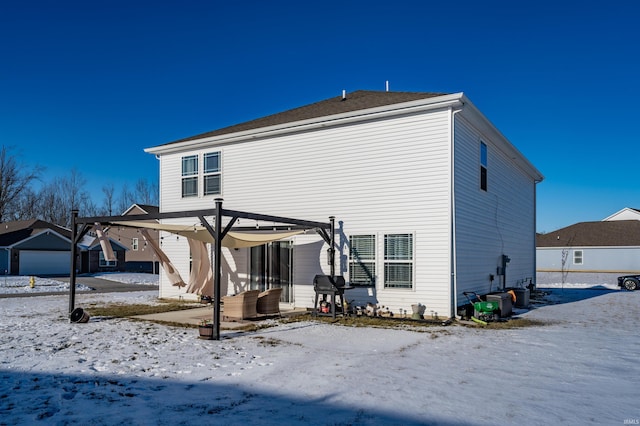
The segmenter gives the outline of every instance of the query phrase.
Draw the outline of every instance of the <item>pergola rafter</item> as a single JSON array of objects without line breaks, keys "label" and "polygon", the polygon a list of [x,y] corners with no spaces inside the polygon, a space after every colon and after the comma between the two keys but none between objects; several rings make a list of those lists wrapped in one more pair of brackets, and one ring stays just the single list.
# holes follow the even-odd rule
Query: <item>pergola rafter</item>
[{"label": "pergola rafter", "polygon": [[[103,225],[109,225],[117,222],[125,227],[127,222],[185,218],[197,218],[210,234],[214,241],[212,251],[214,258],[212,269],[214,280],[213,340],[220,340],[221,263],[222,239],[233,229],[247,229],[243,227],[234,227],[238,219],[247,219],[274,223],[273,227],[268,226],[262,229],[272,229],[284,227],[288,229],[314,229],[329,246],[329,262],[331,270],[331,276],[335,275],[335,219],[330,215],[328,223],[304,220],[225,209],[222,206],[222,199],[218,197],[215,201],[215,208],[211,209],[123,216],[110,216],[78,217],[78,210],[72,210],[72,235],[69,303],[69,314],[75,309],[75,293],[77,266],[77,244],[96,223]],[[223,228],[222,221],[223,216],[231,219]],[[212,217],[213,223],[212,225],[205,217]]]}]

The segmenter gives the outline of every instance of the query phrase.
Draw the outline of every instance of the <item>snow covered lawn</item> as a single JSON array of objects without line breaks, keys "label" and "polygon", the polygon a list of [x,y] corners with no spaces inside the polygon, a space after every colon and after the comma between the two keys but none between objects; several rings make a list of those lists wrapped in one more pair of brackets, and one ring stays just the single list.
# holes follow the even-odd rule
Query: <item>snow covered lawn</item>
[{"label": "snow covered lawn", "polygon": [[[53,279],[48,278],[34,277],[34,284],[32,288],[30,281],[31,277],[27,276],[5,276],[0,278],[0,294],[25,294],[53,292],[69,292],[69,283],[67,283]],[[91,288],[77,283],[76,288],[78,290],[91,290]]]},{"label": "snow covered lawn", "polygon": [[[277,425],[401,425],[428,424],[451,425],[632,424],[640,419],[640,408],[637,402],[640,304],[640,292],[617,291],[593,282],[572,286],[565,283],[548,283],[552,304],[540,306],[520,316],[550,322],[546,326],[504,330],[492,330],[461,326],[435,327],[417,331],[347,327],[309,321],[275,325],[250,334],[223,330],[223,341],[198,340],[197,330],[129,320],[94,317],[86,324],[69,324],[66,295],[0,299],[0,424],[185,425],[213,424],[236,425],[256,424]],[[78,307],[100,302],[153,303],[158,291],[139,292],[77,295]]]},{"label": "snow covered lawn", "polygon": [[[67,283],[50,278],[35,277],[34,285],[32,288],[30,283],[31,277],[27,276],[5,276],[0,278],[0,294],[25,294],[49,292],[69,292],[69,283]],[[96,278],[130,284],[154,285],[157,286],[159,282],[159,276],[154,274],[138,273],[121,273],[98,273],[91,275]],[[78,283],[75,288],[79,291],[86,290],[93,290],[89,287]]]}]

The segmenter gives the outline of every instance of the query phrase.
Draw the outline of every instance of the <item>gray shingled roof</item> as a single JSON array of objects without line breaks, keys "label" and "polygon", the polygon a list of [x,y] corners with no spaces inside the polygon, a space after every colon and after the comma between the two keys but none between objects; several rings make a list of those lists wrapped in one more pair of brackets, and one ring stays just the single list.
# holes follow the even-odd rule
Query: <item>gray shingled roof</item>
[{"label": "gray shingled roof", "polygon": [[138,206],[149,214],[155,214],[159,213],[159,207],[154,205],[141,204],[137,203],[137,207]]},{"label": "gray shingled roof", "polygon": [[414,92],[357,91],[347,94],[345,99],[339,96],[264,117],[212,131],[185,138],[168,143],[163,146],[176,143],[244,131],[293,122],[372,108],[440,96],[446,93]]},{"label": "gray shingled roof", "polygon": [[65,237],[70,238],[71,234],[70,230],[48,222],[40,220],[33,219],[31,220],[16,221],[0,223],[0,246],[2,247],[9,246],[23,240],[44,230],[49,229],[54,230]]},{"label": "gray shingled roof", "polygon": [[536,237],[536,247],[570,247],[577,246],[581,247],[596,246],[640,246],[640,220],[626,220],[622,221],[614,221],[582,222],[544,234],[538,234]]}]

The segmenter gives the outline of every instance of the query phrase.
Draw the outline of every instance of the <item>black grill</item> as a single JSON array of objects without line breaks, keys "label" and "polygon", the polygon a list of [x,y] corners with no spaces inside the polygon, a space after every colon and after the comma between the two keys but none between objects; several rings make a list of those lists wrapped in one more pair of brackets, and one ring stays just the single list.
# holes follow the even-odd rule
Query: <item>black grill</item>
[{"label": "black grill", "polygon": [[[344,315],[343,305],[344,301],[343,297],[345,289],[350,289],[350,287],[346,287],[346,283],[344,277],[340,276],[316,275],[314,279],[315,300],[314,309],[314,315],[329,315],[335,318],[337,310]],[[328,304],[329,308],[324,310],[320,308],[320,304]],[[337,296],[340,300],[340,304],[336,303]],[[327,296],[330,296],[330,301],[327,301]]]},{"label": "black grill", "polygon": [[338,276],[332,277],[328,275],[316,275],[314,279],[314,289],[316,292],[329,291],[343,292],[346,284],[344,277]]}]

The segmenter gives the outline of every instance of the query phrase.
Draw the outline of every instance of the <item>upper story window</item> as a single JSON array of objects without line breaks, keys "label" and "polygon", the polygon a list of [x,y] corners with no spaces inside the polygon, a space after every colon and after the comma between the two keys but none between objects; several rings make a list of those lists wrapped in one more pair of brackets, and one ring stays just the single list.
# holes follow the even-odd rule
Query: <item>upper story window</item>
[{"label": "upper story window", "polygon": [[[221,152],[204,153],[201,160],[200,155],[191,155],[182,157],[182,198],[212,195],[218,195],[222,193],[221,186]],[[202,191],[200,191],[199,186],[200,177],[202,180]],[[200,165],[202,165],[202,171],[200,171]]]},{"label": "upper story window", "polygon": [[198,155],[191,155],[189,156],[182,157],[182,197],[192,197],[198,195]]},{"label": "upper story window", "polygon": [[384,238],[384,288],[390,288],[413,289],[413,265],[414,261],[413,238],[413,234],[387,234]]},{"label": "upper story window", "polygon": [[487,169],[488,159],[487,146],[484,142],[480,142],[480,187],[482,191],[487,191]]},{"label": "upper story window", "polygon": [[211,153],[204,154],[204,168],[203,181],[204,195],[214,195],[221,194],[221,169],[220,152],[213,152]]},{"label": "upper story window", "polygon": [[132,238],[132,250],[134,251],[138,251],[139,247],[139,239],[137,238]]},{"label": "upper story window", "polygon": [[376,250],[375,235],[352,235],[349,239],[349,276],[350,284],[354,286],[370,286],[375,285],[376,263]]}]

